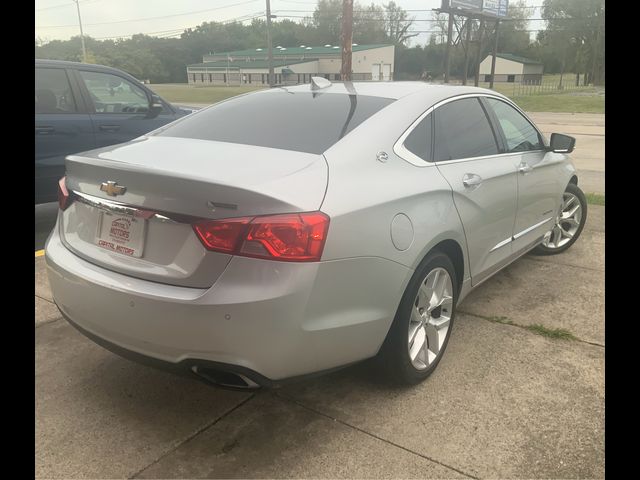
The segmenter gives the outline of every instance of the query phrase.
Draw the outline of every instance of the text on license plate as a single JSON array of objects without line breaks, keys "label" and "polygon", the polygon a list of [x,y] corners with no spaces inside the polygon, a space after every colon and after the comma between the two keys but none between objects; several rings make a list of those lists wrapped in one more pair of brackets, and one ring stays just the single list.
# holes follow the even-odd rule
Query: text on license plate
[{"label": "text on license plate", "polygon": [[132,216],[109,212],[101,212],[102,215],[97,234],[96,243],[100,247],[125,255],[141,258],[144,244],[145,228],[145,220],[141,218],[137,218]]}]

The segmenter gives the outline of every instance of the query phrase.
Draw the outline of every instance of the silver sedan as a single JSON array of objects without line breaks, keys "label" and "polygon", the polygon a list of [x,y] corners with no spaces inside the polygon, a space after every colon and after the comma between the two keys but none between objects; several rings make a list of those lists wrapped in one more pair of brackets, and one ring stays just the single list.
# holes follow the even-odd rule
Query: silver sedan
[{"label": "silver sedan", "polygon": [[229,99],[197,112],[129,142],[70,156],[66,158],[66,177],[60,180],[58,221],[46,245],[46,260],[53,297],[66,320],[94,341],[126,357],[184,373],[221,386],[244,388],[277,385],[294,378],[327,371],[376,356],[392,380],[413,384],[427,378],[441,360],[451,333],[457,304],[474,288],[525,253],[554,254],[566,250],[577,240],[586,221],[587,205],[569,156],[576,140],[556,133],[548,140],[512,101],[493,91],[470,87],[432,85],[416,82],[334,84],[315,77],[310,85],[271,89]]}]

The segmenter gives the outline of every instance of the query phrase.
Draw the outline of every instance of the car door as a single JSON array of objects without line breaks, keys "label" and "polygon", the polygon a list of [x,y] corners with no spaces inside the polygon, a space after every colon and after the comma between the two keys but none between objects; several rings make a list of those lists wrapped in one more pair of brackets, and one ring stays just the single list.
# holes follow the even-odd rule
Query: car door
[{"label": "car door", "polygon": [[128,141],[173,121],[177,116],[164,105],[163,111],[156,115],[150,113],[151,98],[146,90],[123,76],[112,73],[81,69],[77,69],[79,79],[84,88],[85,96],[92,107],[91,119],[93,123],[97,146],[101,147]]},{"label": "car door", "polygon": [[491,97],[484,97],[483,101],[493,118],[495,128],[503,138],[506,153],[512,154],[518,170],[517,178],[518,192],[517,209],[513,232],[513,251],[517,254],[538,243],[546,232],[550,230],[560,205],[561,197],[566,185],[560,185],[565,176],[561,174],[562,163],[547,153],[542,136],[526,117],[506,101]]},{"label": "car door", "polygon": [[477,96],[465,96],[438,105],[434,110],[434,160],[439,170],[451,186],[455,205],[462,221],[467,241],[470,270],[472,285],[476,285],[510,261],[513,253],[511,241],[516,213],[517,197],[517,161],[513,156],[501,154],[502,146],[501,140],[494,131],[484,108]]},{"label": "car door", "polygon": [[55,201],[57,197],[57,182],[65,173],[65,159],[67,155],[89,150],[95,147],[95,141],[91,119],[68,70],[64,68],[48,66],[36,66],[35,71],[35,204]]}]

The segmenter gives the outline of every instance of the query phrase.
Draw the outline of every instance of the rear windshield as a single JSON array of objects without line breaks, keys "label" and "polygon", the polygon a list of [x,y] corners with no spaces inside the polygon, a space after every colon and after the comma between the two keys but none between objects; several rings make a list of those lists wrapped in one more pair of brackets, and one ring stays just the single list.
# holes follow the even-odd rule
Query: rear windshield
[{"label": "rear windshield", "polygon": [[189,138],[244,144],[318,154],[324,152],[341,138],[371,116],[394,101],[393,99],[369,96],[325,93],[288,93],[284,89],[265,93],[241,96],[220,103],[177,122],[157,134],[161,136]]}]

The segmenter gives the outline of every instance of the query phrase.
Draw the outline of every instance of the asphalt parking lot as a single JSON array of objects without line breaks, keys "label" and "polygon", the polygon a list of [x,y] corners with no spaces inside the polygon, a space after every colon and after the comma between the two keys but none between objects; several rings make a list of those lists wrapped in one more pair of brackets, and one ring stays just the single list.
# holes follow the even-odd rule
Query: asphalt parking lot
[{"label": "asphalt parking lot", "polygon": [[[36,395],[36,478],[199,478],[312,477],[355,478],[604,478],[604,207],[589,205],[588,221],[579,241],[567,252],[553,257],[525,256],[483,284],[460,305],[448,349],[437,370],[426,382],[411,388],[394,387],[379,379],[370,362],[278,389],[255,392],[227,391],[132,363],[109,352],[89,341],[64,321],[52,301],[42,255],[35,258]],[[579,145],[573,157],[580,176],[580,184],[586,192],[604,193],[604,115],[530,114],[546,134],[554,130],[577,136]],[[50,211],[40,208],[44,229]]]}]

